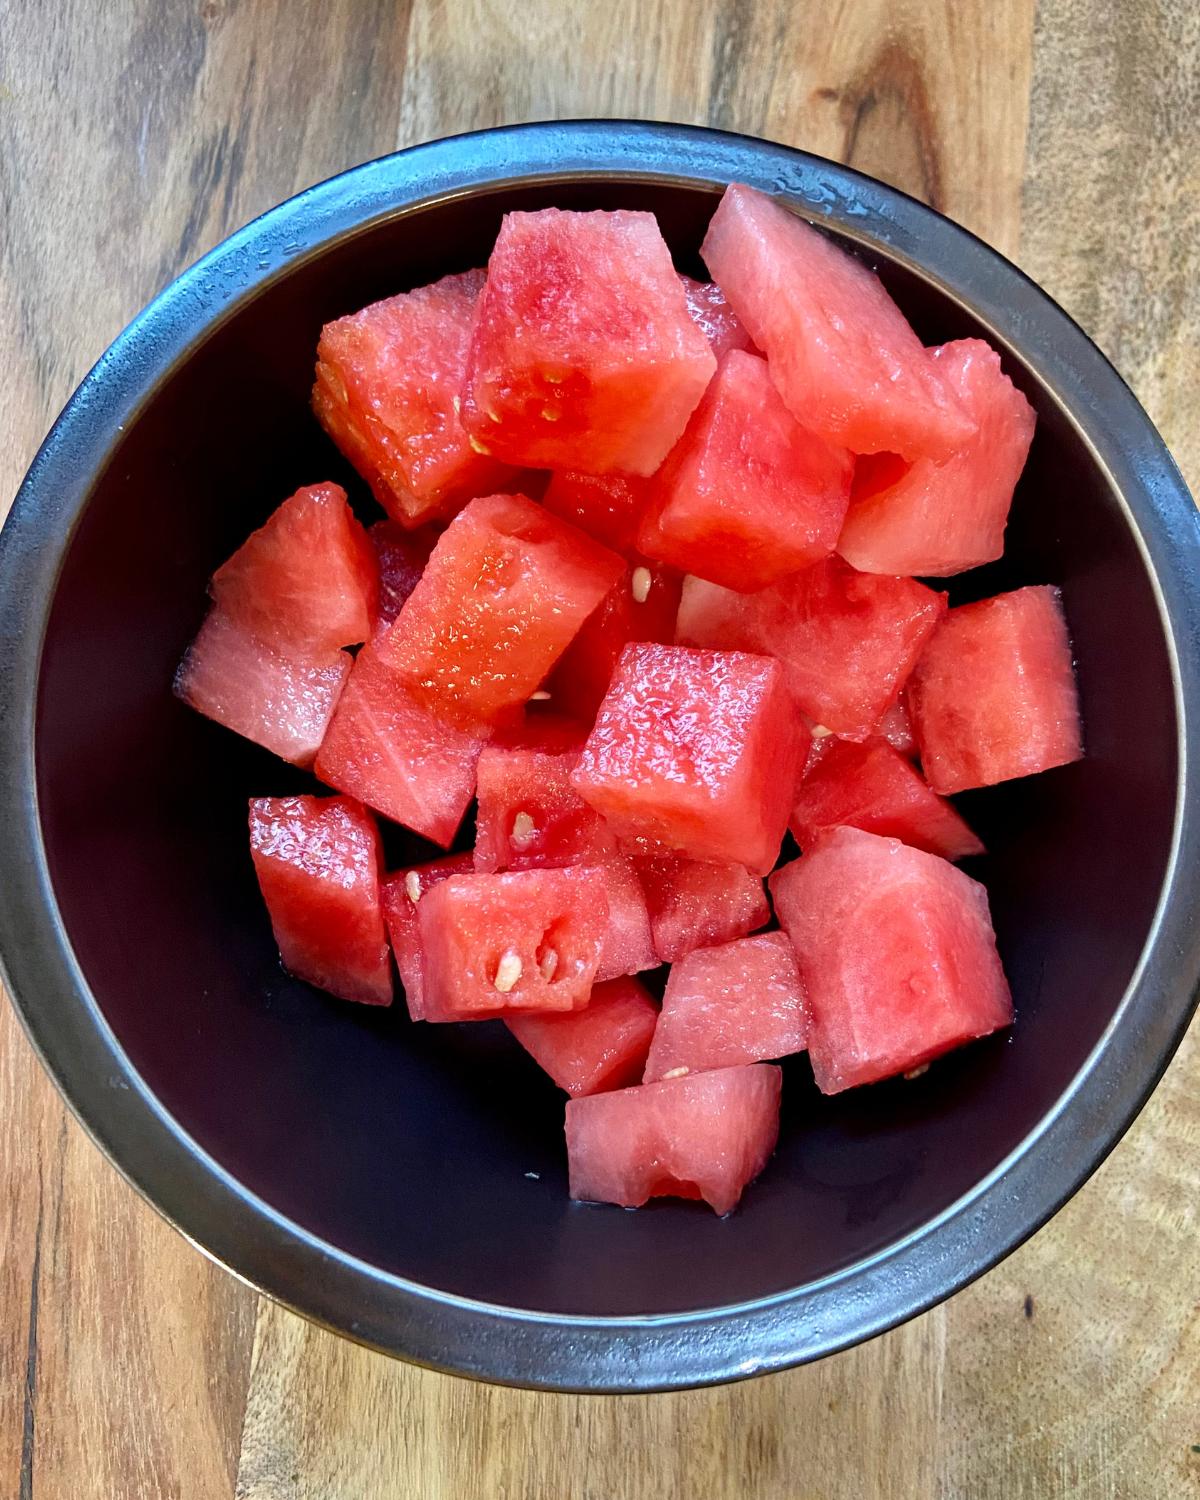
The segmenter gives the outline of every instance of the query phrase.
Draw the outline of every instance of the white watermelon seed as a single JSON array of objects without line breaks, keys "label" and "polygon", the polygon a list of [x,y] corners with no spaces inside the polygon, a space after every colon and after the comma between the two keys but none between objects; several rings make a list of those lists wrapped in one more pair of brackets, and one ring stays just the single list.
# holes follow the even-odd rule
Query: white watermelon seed
[{"label": "white watermelon seed", "polygon": [[909,1081],[917,1079],[928,1071],[930,1064],[927,1062],[907,1071],[903,1075],[904,1079]]},{"label": "white watermelon seed", "polygon": [[690,1072],[690,1068],[686,1066],[682,1066],[666,1072],[663,1076],[663,1081],[671,1080],[683,1077]]},{"label": "white watermelon seed", "polygon": [[461,398],[457,395],[453,397],[453,408],[456,415],[460,414],[461,406]]},{"label": "white watermelon seed", "polygon": [[812,730],[812,738],[819,739],[832,735],[833,731],[826,727],[820,724],[815,724]]},{"label": "white watermelon seed", "polygon": [[486,456],[490,456],[490,450],[485,447],[473,434],[469,434],[469,442],[472,449],[479,454]]},{"label": "white watermelon seed", "polygon": [[543,979],[547,982],[551,981],[558,966],[559,956],[556,950],[551,948],[545,950],[539,961],[539,969]]},{"label": "white watermelon seed", "polygon": [[650,571],[642,565],[633,570],[631,581],[631,592],[636,603],[644,603],[648,596],[652,582],[652,577]]},{"label": "white watermelon seed", "polygon": [[527,812],[521,811],[515,815],[512,827],[511,837],[514,841],[525,842],[536,830],[536,825],[533,818]]},{"label": "white watermelon seed", "polygon": [[405,888],[407,896],[413,904],[418,904],[421,894],[420,880],[416,871],[409,871],[405,877]]},{"label": "white watermelon seed", "polygon": [[543,690],[538,690],[533,693],[530,698],[529,702],[548,701],[552,698],[550,692]]},{"label": "white watermelon seed", "polygon": [[523,967],[521,958],[514,949],[509,949],[502,956],[499,962],[494,982],[495,989],[503,994],[511,991],[521,976]]},{"label": "white watermelon seed", "polygon": [[555,422],[559,419],[561,414],[557,409],[550,407],[544,407],[542,411],[542,416],[544,420],[551,422]]}]

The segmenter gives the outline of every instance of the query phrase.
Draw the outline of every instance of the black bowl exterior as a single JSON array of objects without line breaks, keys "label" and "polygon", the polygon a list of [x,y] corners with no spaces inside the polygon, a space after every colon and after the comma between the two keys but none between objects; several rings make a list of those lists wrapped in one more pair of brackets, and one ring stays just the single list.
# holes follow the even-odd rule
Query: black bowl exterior
[{"label": "black bowl exterior", "polygon": [[[10,988],[34,1045],[80,1120],[127,1178],[190,1239],[240,1276],[304,1314],[380,1349],[444,1369],[510,1383],[599,1391],[662,1389],[739,1378],[827,1354],[903,1320],[976,1277],[1054,1213],[1118,1139],[1160,1076],[1191,1014],[1200,967],[1190,871],[1198,866],[1196,758],[1200,675],[1200,528],[1187,490],[1147,417],[1096,348],[1047,297],[987,247],[922,205],[842,167],[767,143],[677,126],[585,122],[516,128],[439,142],[357,169],[271,211],[182,276],[115,342],[74,396],[33,464],[0,540],[0,945]],[[1036,581],[1061,585],[1076,645],[1089,755],[1081,764],[961,799],[992,851],[969,870],[987,883],[1018,1012],[1017,1028],[944,1060],[918,1084],[890,1083],[825,1101],[802,1058],[788,1062],[780,1148],[761,1180],[724,1222],[699,1205],[664,1200],[634,1214],[567,1200],[559,1096],[499,1025],[433,1028],[338,1003],[281,974],[245,848],[245,797],[314,788],[311,779],[184,709],[168,693],[172,670],[203,613],[206,576],[297,484],[340,477],[367,519],[372,502],[307,412],[311,364],[319,325],[372,299],[484,260],[503,211],[526,207],[639,207],[656,211],[681,269],[696,272],[704,224],[730,179],[776,193],[874,264],[927,343],[980,332],[1039,411],[1038,436],[1014,506],[1005,560],[954,582],[953,602]],[[417,840],[390,829],[392,862],[419,856]]]}]

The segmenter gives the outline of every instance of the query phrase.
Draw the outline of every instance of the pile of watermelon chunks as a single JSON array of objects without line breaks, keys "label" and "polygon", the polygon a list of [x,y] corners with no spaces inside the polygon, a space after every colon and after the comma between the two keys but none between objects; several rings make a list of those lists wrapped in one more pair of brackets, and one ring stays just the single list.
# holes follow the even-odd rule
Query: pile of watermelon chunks
[{"label": "pile of watermelon chunks", "polygon": [[[947,795],[1060,766],[1083,753],[1071,651],[1058,590],[1037,585],[948,610],[946,595],[916,578],[944,578],[1000,557],[1010,502],[1033,436],[1034,414],[986,342],[970,338],[927,350],[873,273],[768,196],[731,185],[701,248],[712,284],[679,276],[651,213],[544,211],[506,216],[488,265],[391,298],[325,326],[319,342],[314,412],[389,515],[365,531],[336,483],[300,489],[213,576],[211,609],[178,674],[176,693],[193,707],[306,769],[340,795],[254,799],[250,848],[286,969],[346,1000],[390,1004],[394,953],[412,1019],[436,1024],[499,1018],[564,1091],[571,1196],[635,1206],[658,1194],[702,1198],[723,1215],[767,1162],[777,1139],[782,1070],[768,1061],[806,1050],[823,1093],[920,1072],[937,1056],[1013,1020],[984,888],[951,863],[984,850]],[[478,799],[475,849],[384,875],[377,814],[450,849],[473,797]],[[671,963],[661,1008],[634,975]],[[776,869],[789,827],[803,855]]]}]

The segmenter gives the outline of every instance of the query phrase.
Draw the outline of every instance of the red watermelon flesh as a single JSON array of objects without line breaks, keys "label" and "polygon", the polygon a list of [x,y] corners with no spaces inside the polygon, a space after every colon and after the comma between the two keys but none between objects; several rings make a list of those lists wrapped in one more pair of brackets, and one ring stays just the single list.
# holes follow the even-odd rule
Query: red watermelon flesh
[{"label": "red watermelon flesh", "polygon": [[912,677],[908,698],[925,774],[933,789],[946,795],[1035,773],[1080,759],[1083,753],[1078,698],[1070,643],[1059,590],[1051,586],[1031,586],[953,609],[928,644]]},{"label": "red watermelon flesh", "polygon": [[369,528],[368,534],[376,553],[379,567],[379,587],[378,604],[372,621],[372,639],[378,639],[394,621],[419,580],[440,534],[433,526],[424,526],[408,532],[389,518],[377,522]]},{"label": "red watermelon flesh", "polygon": [[946,597],[911,579],[859,573],[835,556],[752,595],[743,595],[689,576],[685,581],[675,637],[679,643],[716,649],[770,652],[784,664],[787,686],[797,706],[818,724],[845,738],[861,740],[877,733],[884,713],[896,700],[924,646],[946,611]]},{"label": "red watermelon flesh", "polygon": [[964,446],[977,428],[937,364],[876,277],[856,259],[766,194],[732,183],[712,219],[700,253],[757,346],[767,354],[773,379],[790,411],[811,430],[831,444],[859,453],[894,452],[911,461],[923,456],[942,458]]},{"label": "red watermelon flesh", "polygon": [[919,751],[907,706],[906,690],[902,690],[898,699],[885,713],[880,723],[880,734],[900,753],[911,761],[919,761]]},{"label": "red watermelon flesh", "polygon": [[998,354],[982,340],[965,338],[932,351],[944,377],[979,427],[975,436],[957,452],[941,461],[922,457],[889,481],[885,466],[868,462],[855,477],[854,491],[837,551],[859,570],[875,573],[946,577],[1003,556],[1004,532],[1015,486],[1025,464],[1037,421],[1031,405],[1002,371]]},{"label": "red watermelon flesh", "polygon": [[180,665],[174,683],[174,694],[194,709],[300,767],[311,767],[354,664],[347,652],[336,650],[306,659],[279,655],[213,606]]},{"label": "red watermelon flesh", "polygon": [[1012,1023],[1011,997],[996,949],[985,888],[946,861],[898,841],[844,826],[820,834],[802,858],[777,871],[769,881],[779,919],[791,939],[808,996],[812,1019],[808,1048],[818,1088],[827,1095],[917,1068],[949,1050]]},{"label": "red watermelon flesh", "polygon": [[807,752],[808,736],[784,689],[782,668],[772,659],[728,652],[691,651],[678,647],[632,643],[626,646],[572,781],[579,793],[604,817],[617,836],[646,855],[681,854],[690,858],[737,862],[762,874],[772,868],[777,857],[795,785]]},{"label": "red watermelon flesh", "polygon": [[462,393],[461,419],[479,449],[516,464],[599,473],[618,471],[649,477],[681,434],[716,366],[708,341],[689,316],[686,298],[653,214],[627,211],[579,213],[552,209],[506,215],[489,261],[487,281],[477,310]]},{"label": "red watermelon flesh", "polygon": [[250,799],[249,814],[251,854],[284,966],[290,973],[343,999],[386,1006],[392,1002],[391,956],[380,904],[381,843],[375,822],[363,807],[348,797],[295,797]]},{"label": "red watermelon flesh", "polygon": [[854,460],[845,449],[836,449],[801,426],[783,404],[762,358],[736,349],[726,354],[684,434],[653,481],[638,533],[638,546],[649,556],[726,587],[751,593],[834,552],[849,499]]},{"label": "red watermelon flesh", "polygon": [[514,1012],[504,1020],[512,1034],[561,1088],[574,1098],[622,1088],[639,1082],[659,1013],[646,989],[637,980],[624,976],[594,987],[586,1009],[571,1013]]},{"label": "red watermelon flesh", "polygon": [[381,905],[404,990],[410,1018],[415,1021],[424,1019],[423,975],[424,963],[417,917],[417,906],[422,896],[434,885],[452,876],[473,873],[472,855],[468,852],[453,855],[422,865],[404,868],[388,876],[380,884]]},{"label": "red watermelon flesh", "polygon": [[422,896],[417,909],[424,964],[423,991],[426,1020],[440,1022],[485,1019],[523,1008],[566,1012],[586,1007],[600,959],[608,915],[604,877],[595,867],[581,867],[453,876],[435,885]]},{"label": "red watermelon flesh", "polygon": [[552,700],[562,711],[592,723],[605,695],[625,645],[631,641],[672,644],[683,583],[682,576],[674,569],[635,555],[635,559],[579,631],[555,667],[547,685]]},{"label": "red watermelon flesh", "polygon": [[605,860],[596,867],[602,871],[607,897],[609,914],[596,979],[597,983],[659,967],[659,959],[654,946],[646,898],[632,859],[625,855]]},{"label": "red watermelon flesh", "polygon": [[450,525],[435,546],[422,577],[377,650],[423,708],[462,730],[492,725],[530,699],[584,622],[624,573],[624,560],[522,496],[496,495],[472,501]]},{"label": "red watermelon flesh", "polygon": [[513,470],[476,450],[459,420],[455,406],[463,377],[473,313],[486,273],[476,269],[385,300],[326,325],[321,334],[312,401],[315,414],[337,445],[368,482],[380,503],[402,527],[416,527],[433,517],[450,515],[468,499],[504,488]]},{"label": "red watermelon flesh", "polygon": [[713,282],[704,283],[680,274],[690,316],[706,337],[718,362],[731,350],[747,350],[757,353],[750,336],[732,309],[721,287]]},{"label": "red watermelon flesh", "polygon": [[806,996],[789,939],[780,931],[692,951],[673,965],[667,982],[661,1014],[648,1055],[643,1081],[648,1083],[790,1055],[805,1049],[809,1027]]},{"label": "red watermelon flesh", "polygon": [[761,1063],[715,1071],[571,1100],[566,1107],[566,1130],[571,1198],[637,1208],[652,1197],[667,1195],[706,1200],[719,1216],[735,1208],[745,1187],[761,1173],[776,1145],[782,1072],[777,1066]]},{"label": "red watermelon flesh", "polygon": [[627,557],[635,552],[637,530],[649,482],[646,478],[617,472],[596,475],[560,470],[553,474],[542,498],[542,505],[553,514],[575,526],[609,549]]},{"label": "red watermelon flesh", "polygon": [[985,852],[984,846],[950,803],[933,792],[918,769],[882,738],[860,744],[836,740],[804,777],[797,792],[789,827],[802,850],[807,850],[821,830],[844,825],[887,836],[952,861]]},{"label": "red watermelon flesh", "polygon": [[510,749],[538,750],[547,753],[560,753],[574,749],[581,749],[590,731],[590,724],[551,710],[543,712],[538,711],[548,705],[537,703],[528,706],[521,714],[504,722],[494,731],[490,742],[492,746]]},{"label": "red watermelon flesh", "polygon": [[541,751],[487,746],[480,756],[477,769],[477,828],[474,867],[481,872],[597,863],[618,853],[617,839],[600,817],[572,787],[569,776],[579,762],[580,749],[558,754]]},{"label": "red watermelon flesh", "polygon": [[637,868],[646,896],[655,950],[663,962],[674,963],[692,950],[741,938],[770,921],[771,913],[762,879],[739,864],[703,862],[683,859],[638,859]]},{"label": "red watermelon flesh", "polygon": [[383,814],[445,848],[452,842],[475,790],[476,766],[485,735],[461,731],[432,716],[410,696],[397,676],[381,661],[374,646],[368,644],[360,652],[316,760],[315,773],[328,784],[359,799]]}]

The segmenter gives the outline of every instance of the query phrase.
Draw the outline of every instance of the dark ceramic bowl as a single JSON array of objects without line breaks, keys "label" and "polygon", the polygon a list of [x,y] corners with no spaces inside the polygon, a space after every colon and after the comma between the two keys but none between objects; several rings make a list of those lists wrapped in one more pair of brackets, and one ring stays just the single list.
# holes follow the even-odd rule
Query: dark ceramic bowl
[{"label": "dark ceramic bowl", "polygon": [[[1200,526],[1179,472],[1132,394],[1081,331],[1016,269],[962,230],[907,197],[831,163],[759,141],[681,127],[595,122],[497,131],[433,144],[357,169],[270,212],[181,276],[116,342],[80,387],[40,452],[5,525],[0,553],[0,942],[8,982],[34,1045],[66,1099],[103,1151],[161,1213],[216,1259],[291,1308],[380,1349],[444,1369],[504,1382],[595,1391],[648,1390],[727,1380],[812,1359],[871,1336],[947,1296],[1013,1249],[1075,1191],[1124,1131],[1160,1076],[1191,1014],[1200,964],[1195,921],[1200,680]],[[246,797],[314,789],[311,779],[183,707],[169,693],[174,666],[202,618],[208,574],[297,485],[336,476],[370,518],[373,503],[308,413],[319,326],[376,298],[485,262],[504,211],[544,206],[653,209],[682,269],[703,275],[697,249],[724,184],[733,179],[773,192],[875,266],[925,342],[986,336],[1039,413],[1037,437],[1014,504],[1004,561],[954,581],[957,601],[1033,582],[1061,585],[1077,653],[1088,754],[1082,763],[959,799],[992,852],[971,870],[986,882],[1018,1014],[1015,1028],[942,1060],[923,1078],[821,1098],[803,1057],[788,1062],[779,1150],[732,1217],[668,1199],[633,1213],[568,1200],[560,1095],[499,1024],[439,1028],[335,1001],[282,973],[246,851]],[[395,829],[390,860],[421,858],[420,841]]]}]

